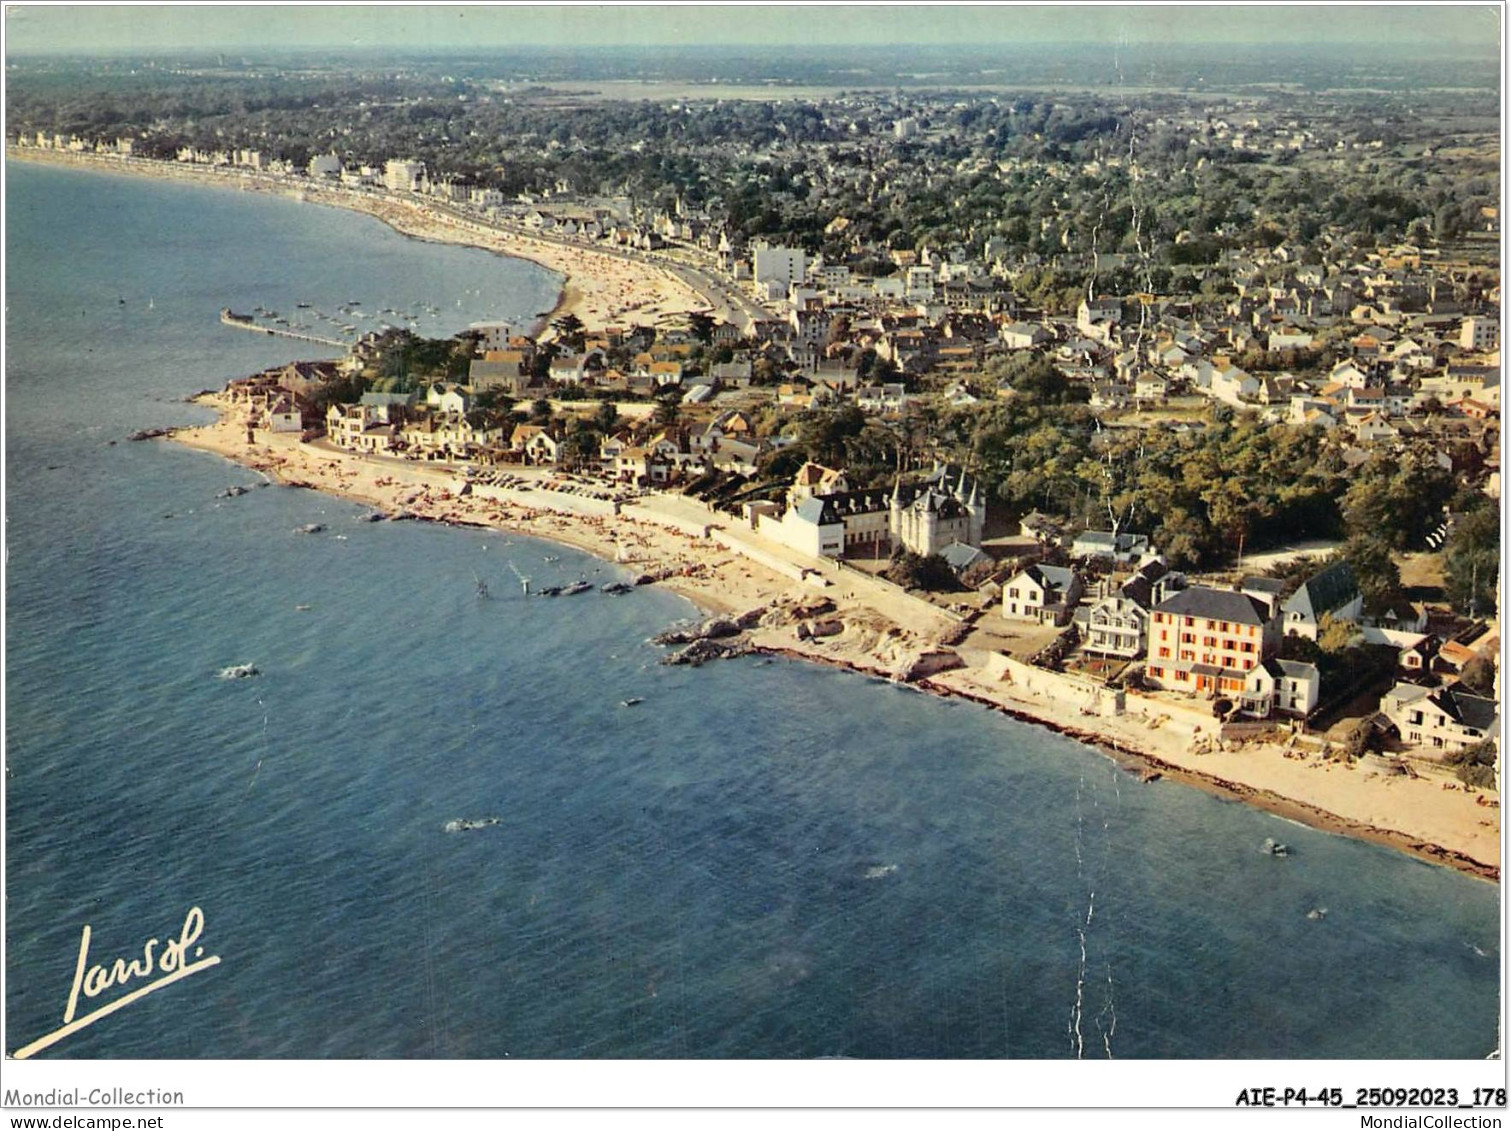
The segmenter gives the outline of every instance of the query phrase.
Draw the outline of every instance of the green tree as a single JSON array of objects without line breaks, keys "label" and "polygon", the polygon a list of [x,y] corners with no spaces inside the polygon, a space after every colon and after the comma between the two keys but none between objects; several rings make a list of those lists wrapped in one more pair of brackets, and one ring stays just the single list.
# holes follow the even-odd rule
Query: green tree
[{"label": "green tree", "polygon": [[763,479],[781,483],[789,482],[809,457],[806,448],[800,444],[791,444],[762,453],[757,459],[757,471]]},{"label": "green tree", "polygon": [[1332,656],[1337,656],[1349,649],[1357,634],[1355,628],[1349,621],[1335,618],[1329,613],[1324,613],[1319,620],[1317,644],[1323,653]]},{"label": "green tree", "polygon": [[1047,356],[1029,351],[1016,351],[1004,357],[991,359],[985,370],[987,376],[997,382],[1009,385],[1018,396],[1042,404],[1062,404],[1089,401],[1089,390],[1079,383],[1071,383],[1056,370]]},{"label": "green tree", "polygon": [[1359,468],[1343,499],[1343,511],[1349,532],[1378,538],[1395,551],[1418,548],[1425,537],[1441,520],[1443,508],[1453,496],[1455,484],[1452,474],[1436,462],[1434,453],[1426,449],[1408,451],[1403,457],[1380,452]]},{"label": "green tree", "polygon": [[619,413],[616,405],[609,401],[603,401],[598,407],[593,418],[594,425],[601,433],[608,435],[612,433],[617,425]]},{"label": "green tree", "polygon": [[1500,521],[1498,509],[1487,505],[1456,520],[1450,532],[1445,554],[1446,592],[1456,611],[1475,616],[1493,616],[1496,610],[1496,588],[1499,571],[1500,543]]},{"label": "green tree", "polygon": [[658,396],[653,416],[656,423],[663,428],[669,428],[676,424],[680,415],[680,394],[675,391]]},{"label": "green tree", "polygon": [[847,458],[848,444],[862,434],[867,422],[865,415],[855,405],[847,405],[834,409],[820,409],[802,414],[798,419],[797,434],[799,441],[810,454],[810,458],[826,466],[843,467]]},{"label": "green tree", "polygon": [[1496,665],[1493,659],[1483,656],[1477,655],[1465,665],[1460,674],[1459,683],[1472,693],[1485,698],[1493,698],[1495,694]]},{"label": "green tree", "polygon": [[895,553],[885,573],[888,579],[905,588],[944,592],[959,590],[958,580],[946,560],[938,554],[924,556],[911,551],[901,550]]},{"label": "green tree", "polygon": [[1348,563],[1358,583],[1366,611],[1373,614],[1392,608],[1400,609],[1405,602],[1399,568],[1393,552],[1381,539],[1370,534],[1356,534],[1346,542],[1339,557]]},{"label": "green tree", "polygon": [[563,345],[572,350],[579,350],[583,347],[584,333],[584,326],[580,318],[573,313],[569,312],[553,320],[552,327],[556,332],[557,338]]},{"label": "green tree", "polygon": [[1499,748],[1495,739],[1487,739],[1474,745],[1450,751],[1444,757],[1445,764],[1456,766],[1456,776],[1467,785],[1477,788],[1494,788],[1496,784],[1495,766]]}]

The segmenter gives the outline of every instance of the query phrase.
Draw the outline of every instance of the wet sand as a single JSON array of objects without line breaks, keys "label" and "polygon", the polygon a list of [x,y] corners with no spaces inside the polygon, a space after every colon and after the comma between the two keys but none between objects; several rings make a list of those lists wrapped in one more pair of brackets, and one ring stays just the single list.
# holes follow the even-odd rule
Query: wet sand
[{"label": "wet sand", "polygon": [[[800,582],[745,556],[752,536],[727,516],[715,515],[678,496],[647,495],[615,517],[559,513],[534,503],[559,476],[547,470],[510,468],[510,473],[540,486],[502,501],[455,494],[459,467],[342,452],[324,441],[301,443],[296,436],[259,432],[248,446],[244,418],[220,396],[199,398],[222,414],[210,427],[178,431],[172,439],[262,471],[276,480],[359,500],[392,515],[493,528],[557,541],[647,575],[708,611],[737,615],[782,603],[792,606],[828,599],[843,629],[833,636],[801,641],[790,623],[758,627],[746,637],[757,652],[828,664],[888,679],[918,653],[935,649],[952,622],[906,595],[825,578]],[[1155,775],[1259,807],[1323,830],[1367,839],[1488,879],[1499,879],[1500,845],[1498,797],[1491,791],[1468,791],[1445,772],[1423,768],[1412,774],[1387,773],[1383,764],[1334,762],[1304,748],[1270,741],[1207,747],[1176,720],[1156,727],[1136,714],[1087,716],[1070,703],[995,680],[982,667],[965,667],[928,676],[914,685],[929,693],[968,698],[1025,721],[1050,727],[1102,750],[1146,777]],[[705,535],[699,526],[721,527],[725,543]]]}]

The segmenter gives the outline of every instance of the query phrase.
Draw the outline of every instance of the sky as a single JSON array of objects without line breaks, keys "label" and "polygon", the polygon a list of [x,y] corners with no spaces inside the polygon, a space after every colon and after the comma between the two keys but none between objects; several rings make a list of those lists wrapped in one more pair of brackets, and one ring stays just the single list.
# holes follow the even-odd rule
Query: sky
[{"label": "sky", "polygon": [[270,48],[420,49],[639,45],[660,46],[971,44],[1055,42],[1253,45],[1268,43],[1356,42],[1389,45],[1431,44],[1436,50],[1497,54],[1500,12],[1494,4],[1322,5],[1223,4],[911,5],[904,4],[802,5],[771,4],[353,5],[22,5],[6,5],[6,53],[148,52],[186,49],[249,50]]}]

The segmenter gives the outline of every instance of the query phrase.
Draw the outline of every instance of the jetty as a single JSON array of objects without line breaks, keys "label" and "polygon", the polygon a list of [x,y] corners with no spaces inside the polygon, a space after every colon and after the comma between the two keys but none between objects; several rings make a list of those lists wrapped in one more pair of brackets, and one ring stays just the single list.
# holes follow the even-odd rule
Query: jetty
[{"label": "jetty", "polygon": [[255,332],[312,342],[338,348],[344,351],[350,349],[352,343],[344,340],[325,337],[287,328],[258,324],[251,315],[238,314],[227,308],[220,310],[220,320],[222,324]]}]

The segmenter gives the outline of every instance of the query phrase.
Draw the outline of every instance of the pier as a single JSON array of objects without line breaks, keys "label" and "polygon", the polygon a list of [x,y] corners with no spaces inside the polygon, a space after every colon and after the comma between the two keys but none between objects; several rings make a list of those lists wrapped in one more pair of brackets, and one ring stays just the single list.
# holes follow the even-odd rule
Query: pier
[{"label": "pier", "polygon": [[353,343],[343,340],[328,338],[291,329],[263,325],[256,322],[249,316],[234,314],[228,307],[220,311],[220,320],[222,324],[255,332],[312,342],[338,348],[344,351],[349,350]]}]

